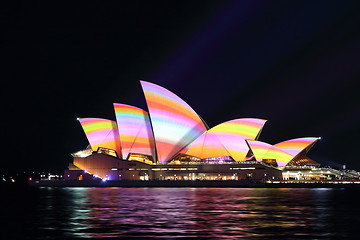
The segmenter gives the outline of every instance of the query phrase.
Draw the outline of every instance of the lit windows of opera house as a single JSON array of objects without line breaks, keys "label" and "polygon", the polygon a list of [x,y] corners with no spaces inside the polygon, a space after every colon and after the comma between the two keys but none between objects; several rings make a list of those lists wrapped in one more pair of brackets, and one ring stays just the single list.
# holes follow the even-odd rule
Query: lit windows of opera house
[{"label": "lit windows of opera house", "polygon": [[[90,145],[86,149],[72,154],[73,162],[65,172],[65,179],[70,180],[100,179],[107,180],[240,180],[247,179],[258,180],[292,178],[290,172],[295,169],[310,170],[319,167],[318,163],[308,158],[306,154],[320,138],[316,137],[306,137],[293,139],[281,142],[274,145],[260,141],[260,133],[267,120],[252,118],[241,118],[227,121],[213,127],[209,128],[202,118],[184,101],[173,93],[162,87],[146,81],[140,81],[146,100],[148,111],[129,105],[114,103],[115,120],[96,118],[78,118]],[[311,173],[309,178],[317,178]]]}]

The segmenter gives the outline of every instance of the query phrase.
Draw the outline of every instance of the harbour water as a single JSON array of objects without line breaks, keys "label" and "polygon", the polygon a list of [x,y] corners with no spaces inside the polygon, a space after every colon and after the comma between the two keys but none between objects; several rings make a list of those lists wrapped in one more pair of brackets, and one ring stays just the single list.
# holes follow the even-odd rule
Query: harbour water
[{"label": "harbour water", "polygon": [[128,238],[145,239],[307,239],[359,239],[360,195],[357,189],[312,188],[308,189],[273,188],[90,188],[10,188],[2,189],[1,200],[1,234],[6,237],[0,239],[79,239],[83,238],[110,239]]}]

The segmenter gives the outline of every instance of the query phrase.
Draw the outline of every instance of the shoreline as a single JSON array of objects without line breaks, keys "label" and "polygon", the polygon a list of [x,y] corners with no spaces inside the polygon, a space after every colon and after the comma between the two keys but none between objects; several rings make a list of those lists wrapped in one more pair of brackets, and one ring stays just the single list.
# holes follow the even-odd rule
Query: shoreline
[{"label": "shoreline", "polygon": [[243,180],[232,180],[222,181],[212,180],[190,181],[163,181],[159,180],[145,181],[128,180],[116,181],[76,181],[54,180],[34,180],[29,182],[29,187],[184,187],[207,188],[355,188],[360,188],[360,181],[313,182],[287,182],[283,181],[275,182],[259,182]]}]

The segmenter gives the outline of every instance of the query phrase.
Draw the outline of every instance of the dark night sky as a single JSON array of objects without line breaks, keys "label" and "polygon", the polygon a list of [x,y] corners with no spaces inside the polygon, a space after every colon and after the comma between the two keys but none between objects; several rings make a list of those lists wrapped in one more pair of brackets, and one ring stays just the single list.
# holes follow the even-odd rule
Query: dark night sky
[{"label": "dark night sky", "polygon": [[112,102],[128,104],[147,109],[139,80],[143,79],[160,85],[170,90],[186,101],[211,127],[222,122],[236,118],[251,117],[268,119],[259,140],[274,144],[287,139],[310,136],[321,136],[322,140],[317,143],[309,153],[310,158],[325,164],[332,162],[345,164],[349,167],[360,171],[360,160],[357,154],[359,145],[360,100],[358,80],[360,76],[360,1],[108,1],[74,3],[52,2],[27,2],[2,4],[1,13],[1,55],[3,59],[1,75],[2,121],[2,135],[5,139],[6,145],[2,147],[1,169],[26,169],[62,171],[71,160],[70,153],[87,147],[87,140],[76,117],[96,117],[114,119]]}]

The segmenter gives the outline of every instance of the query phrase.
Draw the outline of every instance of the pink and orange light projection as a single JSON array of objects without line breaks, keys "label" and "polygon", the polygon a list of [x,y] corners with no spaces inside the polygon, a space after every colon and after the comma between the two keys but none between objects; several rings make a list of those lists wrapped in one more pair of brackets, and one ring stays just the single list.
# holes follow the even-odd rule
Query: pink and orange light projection
[{"label": "pink and orange light projection", "polygon": [[264,159],[276,159],[277,163],[279,167],[284,167],[289,161],[293,159],[293,156],[281,149],[270,144],[264,142],[252,140],[246,140],[248,143],[254,155],[257,160]]},{"label": "pink and orange light projection", "polygon": [[281,142],[274,145],[274,146],[279,148],[285,151],[290,154],[294,157],[298,154],[305,149],[307,153],[311,148],[320,138],[316,137],[303,137],[305,138],[301,138],[293,139]]},{"label": "pink and orange light projection", "polygon": [[152,156],[155,160],[155,149],[153,135],[149,117],[147,112],[141,109],[131,106],[123,104],[114,103],[114,105],[116,120],[119,131],[120,140],[122,151],[122,158],[127,160],[129,153],[138,153]]},{"label": "pink and orange light projection", "polygon": [[279,167],[284,167],[301,152],[304,150],[307,152],[311,149],[310,148],[321,138],[308,137],[304,138],[300,138],[284,141],[274,145],[258,141],[254,141],[248,140],[247,141],[256,159],[276,159]]},{"label": "pink and orange light projection", "polygon": [[239,162],[244,161],[249,149],[244,139],[256,139],[264,125],[266,120],[250,118],[244,118],[242,119],[237,119],[228,121],[220,124],[210,129],[204,133],[192,143],[186,153],[187,154],[203,159],[207,158],[225,156],[231,156],[235,161]]},{"label": "pink and orange light projection", "polygon": [[120,143],[120,139],[116,122],[110,120],[98,118],[80,118],[79,121],[86,135],[91,147],[93,151],[97,151],[98,147],[102,147],[111,149],[115,150],[120,157],[121,150]]},{"label": "pink and orange light projection", "polygon": [[176,95],[164,88],[154,84],[142,80],[141,83],[148,107],[152,125],[155,141],[157,151],[158,161],[165,164],[167,162],[178,153],[207,130],[201,119],[198,115],[189,105]]}]

